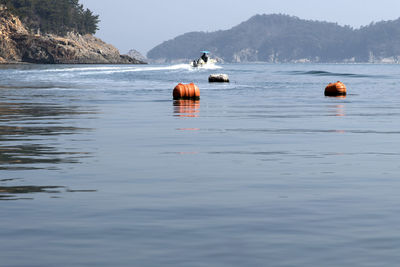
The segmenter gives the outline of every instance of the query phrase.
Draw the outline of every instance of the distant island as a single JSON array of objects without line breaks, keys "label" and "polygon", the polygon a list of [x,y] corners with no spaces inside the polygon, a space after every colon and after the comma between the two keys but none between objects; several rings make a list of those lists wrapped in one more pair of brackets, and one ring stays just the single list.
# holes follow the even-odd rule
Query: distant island
[{"label": "distant island", "polygon": [[98,30],[99,16],[92,13],[89,9],[85,9],[77,0],[0,0],[0,63],[30,63],[53,64],[143,64],[145,62],[127,55],[120,55],[119,51],[114,46],[105,43],[92,35]]},{"label": "distant island", "polygon": [[214,56],[225,62],[259,62],[282,63],[310,62],[331,63],[400,63],[400,19],[375,23],[356,29],[349,26],[341,26],[335,23],[308,20],[304,20],[293,16],[277,14],[254,16],[248,20],[228,30],[212,32],[192,32],[184,34],[163,43],[150,50],[146,57],[155,62],[168,62],[189,61],[197,57],[200,50],[210,50]]}]

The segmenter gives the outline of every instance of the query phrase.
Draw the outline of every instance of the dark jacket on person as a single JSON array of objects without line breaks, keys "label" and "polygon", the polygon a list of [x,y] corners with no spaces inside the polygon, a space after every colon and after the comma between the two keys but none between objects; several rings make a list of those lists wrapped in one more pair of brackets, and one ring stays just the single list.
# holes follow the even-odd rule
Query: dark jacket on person
[{"label": "dark jacket on person", "polygon": [[202,53],[204,54],[200,57],[204,60],[204,62],[208,63],[207,62],[209,57],[208,56],[206,53]]}]

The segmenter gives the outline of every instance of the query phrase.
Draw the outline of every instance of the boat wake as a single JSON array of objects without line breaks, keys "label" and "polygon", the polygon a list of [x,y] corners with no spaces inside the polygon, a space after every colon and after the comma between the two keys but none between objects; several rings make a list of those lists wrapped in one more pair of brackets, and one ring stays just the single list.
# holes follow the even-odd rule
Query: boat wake
[{"label": "boat wake", "polygon": [[200,67],[195,68],[191,67],[192,69],[193,71],[193,69],[196,70],[200,70],[204,69],[208,70],[221,69],[223,68],[220,66],[218,66],[214,64],[207,64],[205,65],[204,65]]},{"label": "boat wake", "polygon": [[195,71],[203,69],[221,69],[222,67],[214,65],[209,65],[199,68],[194,68],[189,64],[175,64],[177,65],[163,66],[159,66],[155,65],[151,66],[142,66],[144,65],[138,66],[98,66],[78,67],[62,68],[42,70],[42,72],[47,72],[70,73],[79,73],[87,75],[94,74],[113,74],[118,73],[139,72],[162,71],[177,71],[181,70],[188,71]]}]

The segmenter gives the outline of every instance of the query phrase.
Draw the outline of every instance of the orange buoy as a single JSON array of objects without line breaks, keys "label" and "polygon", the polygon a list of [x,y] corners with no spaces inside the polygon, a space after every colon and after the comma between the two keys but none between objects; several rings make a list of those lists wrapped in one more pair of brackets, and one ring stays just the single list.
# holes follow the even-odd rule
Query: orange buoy
[{"label": "orange buoy", "polygon": [[184,99],[199,99],[200,97],[200,91],[198,87],[194,83],[186,84],[179,83],[174,89],[173,92],[173,97],[175,100]]},{"label": "orange buoy", "polygon": [[346,90],[346,86],[341,82],[339,81],[335,83],[330,83],[325,89],[325,96],[344,96],[347,94]]}]

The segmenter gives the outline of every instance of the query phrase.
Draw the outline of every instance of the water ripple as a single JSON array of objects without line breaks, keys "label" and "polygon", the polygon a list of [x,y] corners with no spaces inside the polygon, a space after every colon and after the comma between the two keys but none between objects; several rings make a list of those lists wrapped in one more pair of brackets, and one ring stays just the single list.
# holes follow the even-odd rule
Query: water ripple
[{"label": "water ripple", "polygon": [[322,76],[342,77],[361,78],[386,78],[389,76],[379,75],[375,75],[367,74],[369,75],[364,74],[344,73],[338,73],[326,71],[316,70],[313,70],[309,71],[286,71],[281,73],[286,73],[290,75],[303,75]]}]

